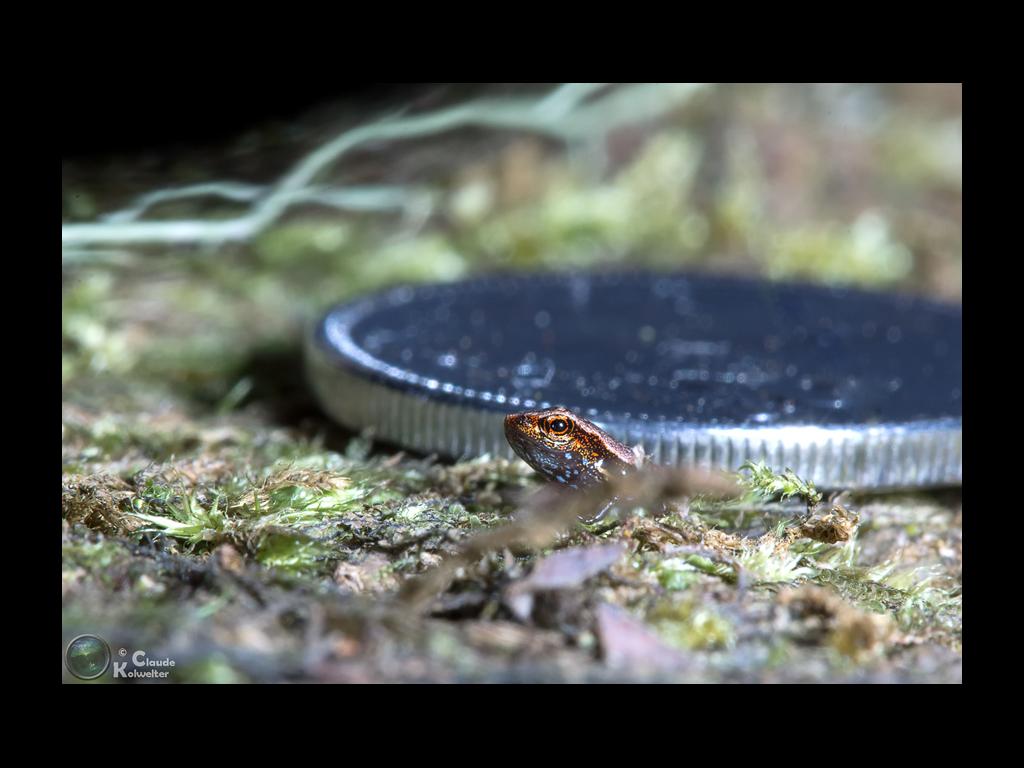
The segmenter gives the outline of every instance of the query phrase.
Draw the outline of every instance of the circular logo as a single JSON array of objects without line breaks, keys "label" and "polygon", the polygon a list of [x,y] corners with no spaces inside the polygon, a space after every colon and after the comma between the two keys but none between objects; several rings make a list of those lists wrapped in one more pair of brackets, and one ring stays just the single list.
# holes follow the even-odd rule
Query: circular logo
[{"label": "circular logo", "polygon": [[65,653],[65,663],[68,670],[72,675],[80,679],[89,680],[97,678],[105,672],[109,666],[111,659],[111,655],[109,647],[103,639],[94,635],[84,634],[76,637],[69,643]]}]

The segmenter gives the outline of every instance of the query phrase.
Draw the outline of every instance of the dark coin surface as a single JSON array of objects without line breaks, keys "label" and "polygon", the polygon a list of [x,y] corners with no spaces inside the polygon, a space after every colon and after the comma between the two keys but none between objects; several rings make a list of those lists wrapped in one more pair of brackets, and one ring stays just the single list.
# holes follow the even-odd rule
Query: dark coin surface
[{"label": "dark coin surface", "polygon": [[379,436],[415,449],[453,455],[510,454],[499,427],[504,413],[560,405],[575,410],[626,442],[640,443],[658,462],[734,470],[747,458],[792,468],[826,487],[889,487],[956,484],[961,478],[962,368],[962,308],[905,296],[826,287],[685,274],[606,273],[492,277],[451,284],[404,287],[331,309],[312,332],[308,349],[311,380],[326,410],[351,428],[373,427]]}]

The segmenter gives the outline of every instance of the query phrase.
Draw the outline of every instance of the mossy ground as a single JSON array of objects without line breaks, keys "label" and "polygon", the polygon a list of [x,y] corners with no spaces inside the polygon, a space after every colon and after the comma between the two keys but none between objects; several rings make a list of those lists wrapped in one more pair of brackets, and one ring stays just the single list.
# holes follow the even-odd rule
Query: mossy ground
[{"label": "mossy ground", "polygon": [[[961,253],[960,88],[794,88],[716,87],[657,127],[619,132],[583,158],[527,136],[439,136],[433,153],[397,144],[378,164],[381,178],[427,178],[442,202],[427,223],[397,216],[299,210],[243,248],[155,249],[65,262],[62,291],[62,609],[64,634],[97,633],[112,645],[177,659],[174,680],[501,681],[535,680],[958,681],[961,676],[961,505],[958,491],[819,500],[783,467],[747,468],[748,495],[725,501],[678,493],[646,509],[622,509],[618,523],[574,527],[542,537],[518,536],[478,552],[478,538],[507,524],[539,481],[522,465],[486,458],[453,464],[410,455],[331,425],[317,410],[303,381],[300,342],[305,325],[326,304],[400,282],[453,279],[486,272],[618,265],[710,269],[896,288],[959,300]],[[594,552],[611,541],[623,544],[622,556],[571,587],[530,591],[529,611],[510,598],[544,557],[572,547]],[[135,161],[128,157],[102,166],[65,166],[64,216],[78,219],[123,203],[121,179]],[[601,613],[603,604],[621,608],[682,662],[675,665],[615,665],[609,649],[629,634]],[[445,569],[452,571],[424,600],[407,599],[412,579]],[[196,179],[195,156],[168,165],[162,184]],[[191,203],[190,216],[211,212]]]}]

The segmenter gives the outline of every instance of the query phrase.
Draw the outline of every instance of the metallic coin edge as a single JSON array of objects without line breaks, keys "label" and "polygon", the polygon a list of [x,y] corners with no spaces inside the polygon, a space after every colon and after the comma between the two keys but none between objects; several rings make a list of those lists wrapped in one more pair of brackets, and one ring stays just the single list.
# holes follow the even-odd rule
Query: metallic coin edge
[{"label": "metallic coin edge", "polygon": [[[619,423],[596,420],[599,425],[622,442],[642,445],[649,458],[663,465],[734,471],[746,461],[763,461],[775,469],[787,468],[824,489],[890,489],[953,486],[962,484],[962,419],[942,419],[929,421],[824,427],[812,425],[760,426],[689,426],[660,421]],[[307,337],[307,375],[323,409],[341,424],[356,430],[372,427],[376,437],[425,453],[460,459],[486,455],[515,459],[503,433],[503,411],[434,399],[427,394],[401,390],[385,381],[373,381],[360,371],[347,369],[337,351],[324,348],[320,324]]]}]

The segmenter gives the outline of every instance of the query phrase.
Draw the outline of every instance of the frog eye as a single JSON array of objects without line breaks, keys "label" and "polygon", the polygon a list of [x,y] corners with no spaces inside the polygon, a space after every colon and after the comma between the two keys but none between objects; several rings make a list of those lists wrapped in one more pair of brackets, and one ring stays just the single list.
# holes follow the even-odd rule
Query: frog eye
[{"label": "frog eye", "polygon": [[544,425],[545,431],[554,436],[563,436],[569,433],[573,427],[573,423],[571,420],[561,416],[556,416],[545,420]]}]

